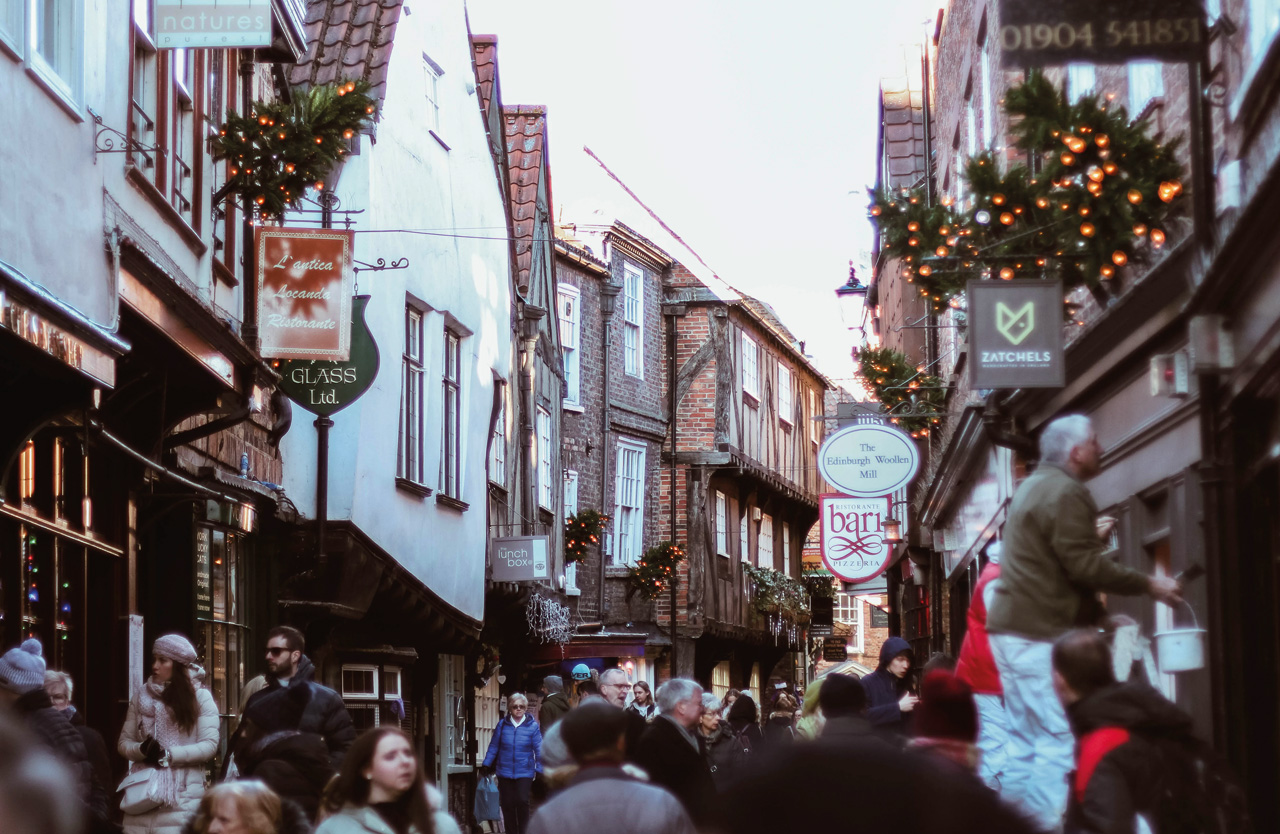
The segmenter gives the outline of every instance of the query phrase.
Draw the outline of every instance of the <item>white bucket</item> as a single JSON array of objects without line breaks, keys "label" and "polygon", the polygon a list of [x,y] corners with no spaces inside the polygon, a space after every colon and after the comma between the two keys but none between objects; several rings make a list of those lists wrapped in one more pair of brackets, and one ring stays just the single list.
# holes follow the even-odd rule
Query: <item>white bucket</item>
[{"label": "white bucket", "polygon": [[1180,628],[1157,632],[1154,636],[1159,671],[1163,674],[1168,674],[1203,669],[1205,665],[1205,646],[1206,630],[1199,628],[1193,610],[1184,602],[1192,612],[1193,628]]}]

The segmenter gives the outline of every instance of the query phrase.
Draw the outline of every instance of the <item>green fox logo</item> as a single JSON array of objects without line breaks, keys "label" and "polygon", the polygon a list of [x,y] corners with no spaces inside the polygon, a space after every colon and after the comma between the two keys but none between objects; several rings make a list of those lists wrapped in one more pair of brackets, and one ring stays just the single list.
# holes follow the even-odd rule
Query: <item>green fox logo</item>
[{"label": "green fox logo", "polygon": [[999,332],[1014,346],[1021,344],[1035,329],[1035,310],[1033,301],[1027,301],[1019,310],[1013,311],[1003,302],[997,302],[996,307],[997,320],[996,325]]}]

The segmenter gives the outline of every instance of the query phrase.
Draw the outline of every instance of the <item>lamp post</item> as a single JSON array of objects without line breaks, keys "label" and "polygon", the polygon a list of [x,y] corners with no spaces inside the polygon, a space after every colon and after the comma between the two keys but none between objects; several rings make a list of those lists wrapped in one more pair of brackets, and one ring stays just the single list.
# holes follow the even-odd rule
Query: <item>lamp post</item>
[{"label": "lamp post", "polygon": [[863,323],[865,318],[866,302],[869,288],[861,283],[857,277],[853,262],[850,261],[849,275],[847,282],[835,290],[840,306],[842,319],[848,329],[862,331],[865,339],[865,329]]}]

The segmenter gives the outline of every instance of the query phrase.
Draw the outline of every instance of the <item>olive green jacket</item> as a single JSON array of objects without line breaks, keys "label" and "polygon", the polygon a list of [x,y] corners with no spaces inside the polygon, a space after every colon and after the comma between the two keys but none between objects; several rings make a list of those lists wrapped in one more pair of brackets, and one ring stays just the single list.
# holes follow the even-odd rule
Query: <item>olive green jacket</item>
[{"label": "olive green jacket", "polygon": [[1066,470],[1054,464],[1043,463],[1018,487],[1012,499],[1005,528],[1001,576],[988,609],[987,628],[990,633],[1006,633],[1037,640],[1053,640],[1077,624],[1081,604],[1097,591],[1126,595],[1142,594],[1148,590],[1148,578],[1142,573],[1116,563],[1103,556],[1104,545],[1096,533],[1097,508],[1089,490]]}]

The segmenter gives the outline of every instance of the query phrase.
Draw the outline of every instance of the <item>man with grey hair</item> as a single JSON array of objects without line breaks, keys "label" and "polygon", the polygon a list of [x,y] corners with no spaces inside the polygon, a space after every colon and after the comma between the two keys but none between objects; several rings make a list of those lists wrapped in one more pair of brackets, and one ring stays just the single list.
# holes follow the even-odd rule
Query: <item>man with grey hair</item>
[{"label": "man with grey hair", "polygon": [[625,751],[627,761],[633,761],[641,738],[649,724],[638,712],[625,710],[628,693],[632,691],[632,684],[623,668],[613,667],[600,672],[598,683],[599,693],[609,704],[625,711],[627,719],[625,738]]},{"label": "man with grey hair", "polygon": [[1052,646],[1055,639],[1081,623],[1099,591],[1123,595],[1147,594],[1169,605],[1180,602],[1178,582],[1170,578],[1150,576],[1104,557],[1106,529],[1099,529],[1096,504],[1084,482],[1099,472],[1100,446],[1088,417],[1068,414],[1051,422],[1040,435],[1041,462],[1037,468],[1017,489],[1007,511],[1000,580],[994,584],[987,612],[987,631],[1003,691],[1009,738],[1005,771],[1001,784],[1002,798],[1020,806],[1043,832],[1059,830],[1067,800],[1067,775],[1073,768],[1073,736],[1064,711],[1054,691],[1052,677]]},{"label": "man with grey hair", "polygon": [[666,788],[678,797],[695,823],[704,820],[715,793],[711,772],[706,760],[704,746],[695,730],[703,714],[702,698],[703,689],[696,681],[676,677],[664,683],[656,692],[656,701],[660,712],[641,737],[635,756],[636,763],[648,773],[651,781]]},{"label": "man with grey hair", "polygon": [[562,677],[555,675],[549,675],[544,678],[541,690],[542,698],[538,713],[538,717],[541,733],[546,735],[552,726],[570,710],[571,705],[567,697],[563,692],[564,684]]}]

